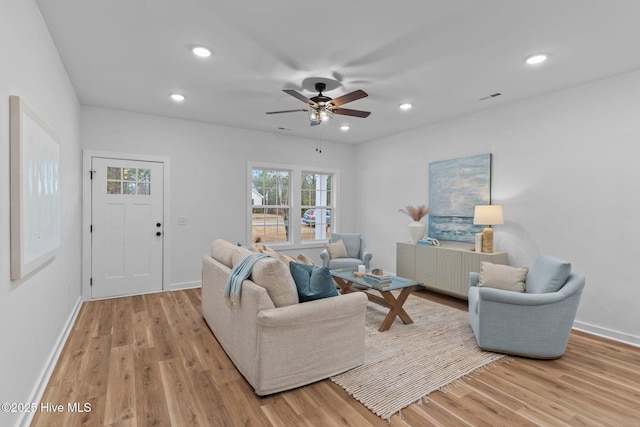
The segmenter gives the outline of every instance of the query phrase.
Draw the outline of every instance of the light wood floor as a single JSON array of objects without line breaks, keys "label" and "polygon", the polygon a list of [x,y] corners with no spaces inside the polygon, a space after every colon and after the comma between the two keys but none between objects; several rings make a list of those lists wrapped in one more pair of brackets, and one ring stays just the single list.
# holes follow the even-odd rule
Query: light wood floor
[{"label": "light wood floor", "polygon": [[[270,426],[510,426],[640,426],[640,349],[577,332],[572,333],[565,357],[551,361],[544,361],[516,358],[473,376],[464,384],[447,393],[435,392],[430,395],[428,404],[412,405],[393,417],[390,424],[376,416],[329,380],[262,398],[258,397],[234,367],[209,330],[201,315],[199,289],[188,290],[89,302],[84,304],[41,401],[65,406],[64,412],[37,412],[32,426]],[[419,290],[418,295],[464,309],[466,302]],[[90,412],[68,412],[67,403],[90,404]]]}]

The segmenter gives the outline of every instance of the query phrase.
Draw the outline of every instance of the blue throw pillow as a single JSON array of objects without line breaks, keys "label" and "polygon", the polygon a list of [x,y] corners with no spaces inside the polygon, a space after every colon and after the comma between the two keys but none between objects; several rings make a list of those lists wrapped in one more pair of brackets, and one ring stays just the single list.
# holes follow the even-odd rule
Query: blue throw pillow
[{"label": "blue throw pillow", "polygon": [[528,293],[549,293],[556,292],[564,286],[571,272],[571,264],[547,254],[541,254],[536,260],[532,268],[530,269],[526,279],[525,290]]},{"label": "blue throw pillow", "polygon": [[336,286],[331,276],[330,271],[327,267],[318,267],[311,265],[302,264],[291,262],[289,264],[292,276],[296,285],[300,302],[310,301],[334,296],[338,296]]}]

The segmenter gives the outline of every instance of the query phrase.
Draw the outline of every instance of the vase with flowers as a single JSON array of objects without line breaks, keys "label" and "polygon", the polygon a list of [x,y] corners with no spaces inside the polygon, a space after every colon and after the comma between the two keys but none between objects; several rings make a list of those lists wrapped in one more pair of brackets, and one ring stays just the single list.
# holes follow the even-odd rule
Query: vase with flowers
[{"label": "vase with flowers", "polygon": [[408,226],[409,233],[412,241],[414,244],[424,237],[426,226],[420,222],[422,218],[429,214],[430,210],[426,205],[414,206],[408,205],[403,209],[399,209],[399,213],[400,212],[408,216],[413,220]]}]

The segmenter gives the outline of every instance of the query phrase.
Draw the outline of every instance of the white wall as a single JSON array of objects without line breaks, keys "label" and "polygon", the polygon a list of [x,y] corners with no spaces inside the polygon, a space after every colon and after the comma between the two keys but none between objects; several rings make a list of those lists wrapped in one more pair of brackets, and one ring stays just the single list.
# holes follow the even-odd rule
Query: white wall
[{"label": "white wall", "polygon": [[507,251],[511,265],[531,266],[538,253],[548,253],[572,262],[574,270],[586,275],[586,286],[577,315],[577,327],[640,345],[640,287],[637,282],[637,258],[640,235],[637,216],[640,211],[640,170],[636,153],[640,136],[640,71],[568,89],[359,145],[356,154],[358,172],[357,203],[362,221],[359,225],[375,253],[374,264],[393,270],[395,266],[395,242],[410,240],[406,227],[410,220],[397,211],[407,204],[428,204],[428,166],[429,162],[489,152],[493,155],[492,172],[492,203],[503,205],[505,224],[494,228],[496,250]]},{"label": "white wall", "polygon": [[[640,207],[640,169],[632,151],[640,137],[640,72],[622,75],[356,146],[324,143],[324,154],[315,154],[315,141],[90,107],[81,108],[34,0],[4,0],[0,5],[0,96],[0,214],[0,321],[4,332],[0,354],[0,402],[34,402],[55,351],[79,303],[81,268],[81,149],[170,156],[172,169],[171,194],[171,286],[197,284],[200,274],[200,260],[214,237],[245,242],[246,170],[248,161],[287,163],[340,170],[341,185],[339,218],[342,231],[363,232],[374,255],[374,264],[391,270],[395,269],[395,242],[407,240],[407,219],[396,211],[405,205],[428,203],[428,163],[434,161],[487,152],[493,153],[493,203],[504,205],[505,225],[496,227],[496,249],[508,251],[512,265],[530,265],[539,253],[546,252],[571,261],[575,269],[587,275],[587,284],[577,317],[579,327],[640,345],[639,287],[635,284],[635,246],[640,234],[634,218]],[[20,281],[10,281],[9,132],[8,95],[18,95],[33,108],[61,139],[62,246],[55,260]],[[20,423],[20,415],[0,412],[0,426]],[[188,226],[176,226],[177,216],[188,217]]]},{"label": "white wall", "polygon": [[[250,239],[246,231],[247,183],[247,163],[252,161],[326,168],[339,170],[340,187],[339,202],[339,222],[341,230],[352,230],[355,173],[352,167],[355,149],[354,145],[323,143],[322,155],[315,152],[316,141],[194,122],[93,107],[82,107],[81,140],[84,149],[127,153],[169,156],[171,166],[171,217],[168,222],[171,242],[170,288],[200,285],[202,255],[210,252],[210,244],[213,239],[220,238],[244,244]],[[298,248],[286,252],[296,254],[303,251],[320,262],[318,249]],[[176,217],[187,217],[187,226],[178,226]]]},{"label": "white wall", "polygon": [[[0,322],[2,326],[2,349],[0,353],[0,402],[31,402],[59,339],[79,302],[80,292],[80,189],[79,104],[71,84],[35,2],[22,0],[4,0],[0,6],[0,126]],[[19,95],[61,139],[61,185],[62,207],[61,249],[53,261],[21,280],[10,281],[10,224],[9,95]],[[0,425],[7,426],[19,422],[20,414],[0,412]]]}]

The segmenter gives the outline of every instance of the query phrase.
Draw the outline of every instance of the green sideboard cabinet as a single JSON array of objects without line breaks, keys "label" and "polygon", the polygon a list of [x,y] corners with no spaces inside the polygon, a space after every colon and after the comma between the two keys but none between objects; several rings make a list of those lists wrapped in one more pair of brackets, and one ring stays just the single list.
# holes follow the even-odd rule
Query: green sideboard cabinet
[{"label": "green sideboard cabinet", "polygon": [[508,265],[507,252],[480,253],[453,246],[429,246],[398,242],[396,253],[396,275],[423,282],[425,287],[437,291],[461,298],[468,299],[468,283],[469,272],[480,272],[480,261],[487,261],[496,264]]}]

